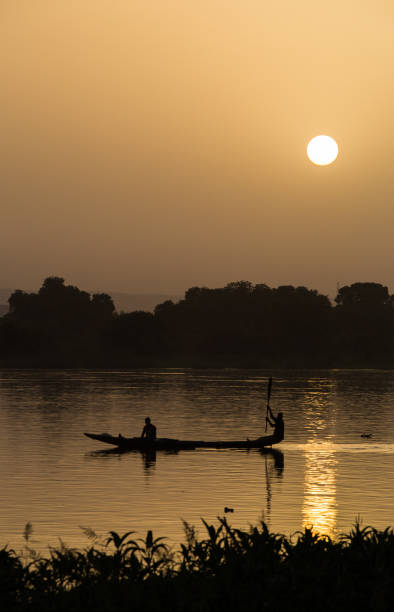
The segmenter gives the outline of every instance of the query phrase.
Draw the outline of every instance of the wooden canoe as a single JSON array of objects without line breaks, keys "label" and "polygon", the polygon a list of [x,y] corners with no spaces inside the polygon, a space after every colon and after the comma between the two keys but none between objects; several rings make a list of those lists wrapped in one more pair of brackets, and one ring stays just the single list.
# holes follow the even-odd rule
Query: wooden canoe
[{"label": "wooden canoe", "polygon": [[122,449],[159,450],[172,450],[170,449],[183,450],[201,448],[223,449],[238,448],[262,448],[276,444],[282,441],[272,436],[267,436],[253,440],[225,441],[207,441],[183,440],[167,438],[158,438],[155,440],[148,440],[135,437],[113,436],[107,433],[99,434],[85,433],[84,435],[92,439],[118,447]]}]

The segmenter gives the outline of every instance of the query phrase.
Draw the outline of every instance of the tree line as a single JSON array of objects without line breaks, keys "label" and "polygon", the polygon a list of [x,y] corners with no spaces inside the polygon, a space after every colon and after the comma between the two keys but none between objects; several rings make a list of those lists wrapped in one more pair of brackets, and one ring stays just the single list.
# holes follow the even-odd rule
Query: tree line
[{"label": "tree line", "polygon": [[394,367],[394,298],[385,286],[373,282],[357,283],[339,288],[334,304],[326,296],[306,287],[282,286],[272,288],[265,284],[253,284],[247,281],[232,282],[221,288],[193,287],[187,290],[183,299],[175,303],[169,300],[157,305],[153,313],[142,311],[116,313],[111,296],[103,293],[90,294],[66,283],[63,278],[49,276],[36,294],[17,290],[9,297],[9,312],[0,319],[0,365],[14,367],[155,367],[159,366],[216,367]]}]

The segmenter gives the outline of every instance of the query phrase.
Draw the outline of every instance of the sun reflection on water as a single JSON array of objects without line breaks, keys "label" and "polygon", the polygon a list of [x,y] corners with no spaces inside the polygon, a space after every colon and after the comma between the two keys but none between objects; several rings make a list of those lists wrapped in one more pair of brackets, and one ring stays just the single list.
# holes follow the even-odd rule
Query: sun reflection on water
[{"label": "sun reflection on water", "polygon": [[305,394],[305,404],[306,428],[310,436],[305,448],[305,464],[304,495],[302,513],[304,527],[312,527],[314,531],[333,537],[336,533],[337,511],[336,484],[337,459],[334,445],[332,441],[335,437],[336,429],[336,409],[331,405],[331,397],[333,389],[328,385],[326,389],[314,393]]},{"label": "sun reflection on water", "polygon": [[305,487],[302,514],[303,514],[303,525],[307,527],[313,527],[314,531],[333,537],[336,531],[337,506],[336,495],[336,474],[337,462],[336,455],[332,443],[319,443],[311,441],[306,445],[305,456],[306,461],[305,468]]}]

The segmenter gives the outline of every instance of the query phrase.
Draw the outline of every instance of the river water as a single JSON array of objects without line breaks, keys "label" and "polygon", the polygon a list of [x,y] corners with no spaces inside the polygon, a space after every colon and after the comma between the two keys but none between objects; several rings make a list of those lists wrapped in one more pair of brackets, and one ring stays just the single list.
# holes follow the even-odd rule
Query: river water
[{"label": "river water", "polygon": [[[28,545],[38,550],[57,544],[60,538],[68,545],[84,548],[89,543],[82,528],[90,528],[103,537],[110,529],[118,532],[135,531],[135,537],[142,537],[152,528],[155,536],[166,536],[173,545],[183,540],[183,520],[196,527],[200,536],[204,534],[201,518],[211,521],[224,514],[225,506],[235,511],[226,515],[233,526],[245,528],[264,519],[272,530],[289,535],[306,525],[333,536],[350,529],[358,516],[365,523],[381,528],[394,524],[394,372],[378,370],[309,370],[295,371],[159,369],[110,371],[76,370],[7,370],[0,373],[0,546],[7,544],[20,552],[24,545],[23,530],[28,521],[33,529]],[[274,411],[283,411],[286,425],[285,439],[271,454],[253,450],[198,450],[173,453],[157,452],[155,458],[136,452],[120,454],[109,452],[105,445],[84,437],[83,432],[139,435],[147,415],[158,428],[158,436],[185,439],[239,439],[263,436],[268,376],[273,375],[271,405]],[[372,438],[360,437],[364,433],[372,433]]]}]

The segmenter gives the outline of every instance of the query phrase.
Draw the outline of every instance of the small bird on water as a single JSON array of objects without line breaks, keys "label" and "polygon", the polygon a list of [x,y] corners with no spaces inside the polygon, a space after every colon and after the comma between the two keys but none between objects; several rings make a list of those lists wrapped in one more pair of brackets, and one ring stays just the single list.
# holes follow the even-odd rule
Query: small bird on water
[{"label": "small bird on water", "polygon": [[371,438],[372,436],[372,434],[370,433],[365,433],[361,434],[361,437],[364,438]]},{"label": "small bird on water", "polygon": [[224,512],[226,513],[230,512],[234,512],[234,509],[232,508],[230,508],[226,506],[225,508],[224,506]]}]

